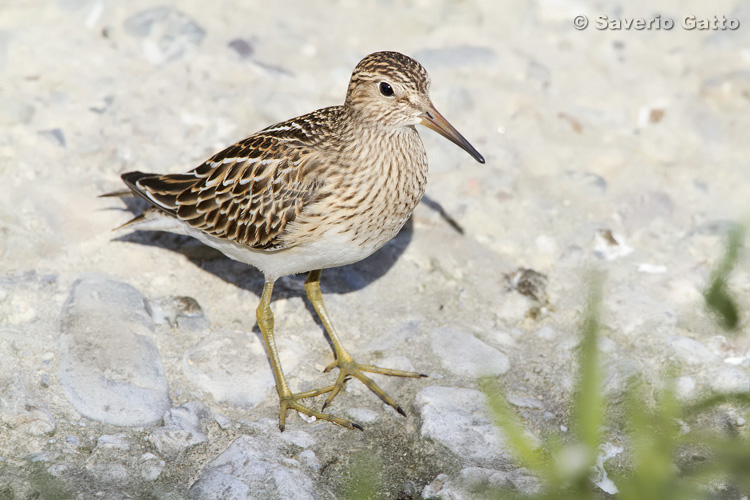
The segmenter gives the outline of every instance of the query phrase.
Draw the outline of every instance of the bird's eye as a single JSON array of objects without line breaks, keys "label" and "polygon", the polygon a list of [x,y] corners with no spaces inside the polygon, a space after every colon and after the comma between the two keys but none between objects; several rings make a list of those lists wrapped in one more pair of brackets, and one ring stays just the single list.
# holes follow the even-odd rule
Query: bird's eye
[{"label": "bird's eye", "polygon": [[390,84],[389,84],[385,82],[380,82],[379,87],[380,92],[383,96],[390,97],[394,95],[394,93],[393,89]]}]

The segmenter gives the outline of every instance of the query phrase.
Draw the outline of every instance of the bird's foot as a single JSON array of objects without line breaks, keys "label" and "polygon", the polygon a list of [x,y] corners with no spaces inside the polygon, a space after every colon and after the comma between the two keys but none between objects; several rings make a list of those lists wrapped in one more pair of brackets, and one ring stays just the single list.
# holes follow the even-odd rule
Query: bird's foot
[{"label": "bird's foot", "polygon": [[360,364],[353,360],[348,354],[344,353],[344,355],[339,357],[325,368],[324,372],[328,372],[335,368],[339,369],[338,377],[336,382],[326,390],[329,394],[322,407],[323,411],[329,405],[339,392],[346,381],[353,377],[361,381],[383,401],[390,406],[400,414],[406,417],[406,414],[397,402],[364,373],[365,372],[401,377],[417,378],[428,377],[422,373],[384,368],[376,366]]},{"label": "bird's foot", "polygon": [[285,428],[285,421],[288,410],[294,410],[300,413],[316,419],[328,421],[343,427],[350,429],[354,429],[363,430],[362,426],[356,423],[335,416],[330,414],[316,411],[300,403],[299,400],[331,392],[335,389],[334,385],[324,388],[302,393],[280,395],[280,405],[279,428],[282,433]]}]

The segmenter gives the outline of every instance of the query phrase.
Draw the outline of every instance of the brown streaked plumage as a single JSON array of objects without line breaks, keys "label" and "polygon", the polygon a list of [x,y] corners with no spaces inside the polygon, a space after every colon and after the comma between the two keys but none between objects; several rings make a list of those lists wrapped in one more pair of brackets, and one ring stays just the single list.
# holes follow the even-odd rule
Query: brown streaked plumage
[{"label": "brown streaked plumage", "polygon": [[[385,402],[403,414],[401,407],[362,372],[414,377],[424,375],[357,364],[341,344],[324,307],[319,284],[321,269],[350,264],[369,256],[397,234],[424,193],[428,161],[415,125],[425,124],[467,151],[481,164],[485,160],[435,109],[428,97],[430,80],[424,68],[411,58],[397,52],[378,52],[365,57],[353,71],[344,105],[326,108],[271,126],[222,151],[188,173],[163,175],[131,172],[121,176],[132,192],[150,202],[153,206],[127,224],[137,229],[163,230],[190,235],[234,258],[262,270],[267,281],[256,314],[271,360],[281,404],[280,427],[283,431],[288,408],[350,428],[361,428],[355,423],[303,406],[298,400],[327,393],[324,411],[349,377],[359,378]],[[290,391],[279,362],[275,344],[270,300],[274,281],[283,275],[310,272],[305,284],[306,292],[322,321],[334,349],[335,361],[325,369],[340,368],[336,383],[321,389],[295,394]]]}]

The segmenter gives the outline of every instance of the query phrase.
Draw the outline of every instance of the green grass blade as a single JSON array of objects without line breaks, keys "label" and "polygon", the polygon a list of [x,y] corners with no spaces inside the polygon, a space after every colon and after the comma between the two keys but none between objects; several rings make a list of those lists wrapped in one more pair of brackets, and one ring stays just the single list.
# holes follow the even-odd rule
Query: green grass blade
[{"label": "green grass blade", "polygon": [[599,333],[599,313],[601,301],[601,277],[597,275],[590,280],[590,287],[587,304],[581,329],[581,343],[579,349],[579,379],[574,393],[572,427],[581,443],[591,455],[592,466],[595,458],[600,438],[600,428],[602,424],[603,400],[600,386],[602,378],[600,371],[597,341]]},{"label": "green grass blade", "polygon": [[740,249],[744,240],[744,228],[739,224],[729,231],[727,246],[724,257],[712,274],[711,282],[704,294],[707,307],[716,315],[721,326],[727,330],[736,330],[740,321],[739,311],[734,299],[729,292],[727,286],[727,280],[737,261]]}]

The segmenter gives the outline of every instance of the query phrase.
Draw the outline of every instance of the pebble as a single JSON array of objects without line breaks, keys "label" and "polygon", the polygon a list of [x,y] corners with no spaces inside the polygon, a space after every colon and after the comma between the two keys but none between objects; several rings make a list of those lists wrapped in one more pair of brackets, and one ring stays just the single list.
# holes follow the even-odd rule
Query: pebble
[{"label": "pebble", "polygon": [[145,480],[150,482],[158,479],[167,463],[152,453],[144,453],[141,458],[141,465],[140,476]]},{"label": "pebble", "polygon": [[232,425],[232,420],[227,417],[221,414],[215,414],[214,419],[218,425],[219,425],[222,430],[228,430]]},{"label": "pebble", "polygon": [[104,449],[114,449],[122,451],[126,451],[130,449],[130,445],[127,436],[124,434],[118,434],[116,435],[104,435],[100,436],[97,440],[97,448]]},{"label": "pebble", "polygon": [[672,350],[672,355],[678,360],[687,365],[700,365],[717,363],[720,359],[705,346],[696,340],[685,337],[675,337],[669,340],[669,345]]},{"label": "pebble", "polygon": [[690,376],[681,376],[676,379],[674,388],[676,397],[682,401],[690,401],[695,397],[697,384],[694,378]]},{"label": "pebble", "polygon": [[320,461],[317,457],[314,451],[308,449],[301,452],[298,456],[299,461],[307,467],[313,472],[317,474],[321,471],[322,465]]},{"label": "pebble", "polygon": [[181,406],[172,408],[166,412],[163,419],[164,425],[153,430],[147,438],[150,443],[154,445],[158,452],[163,456],[174,459],[182,452],[192,447],[209,441],[202,429],[202,423],[210,417],[210,411],[201,403],[196,401],[187,403]]},{"label": "pebble", "polygon": [[508,462],[511,457],[505,438],[488,418],[485,396],[477,390],[452,387],[430,386],[417,393],[417,403],[420,409],[422,424],[420,431],[423,438],[428,438],[439,442],[467,464],[488,467]]},{"label": "pebble", "polygon": [[149,308],[149,312],[156,324],[168,324],[174,327],[176,326],[183,330],[190,331],[206,330],[210,325],[209,321],[205,317],[202,309],[198,303],[194,298],[185,296],[175,297],[170,296],[158,299],[148,302]]},{"label": "pebble", "polygon": [[507,395],[506,398],[509,403],[517,407],[522,408],[538,409],[543,410],[544,406],[542,402],[530,397],[525,397],[513,395]]},{"label": "pebble", "polygon": [[61,313],[60,356],[60,382],[69,401],[80,414],[91,419],[118,426],[148,426],[156,424],[171,405],[168,392],[168,384],[157,348],[153,339],[154,324],[145,307],[145,297],[130,285],[100,276],[82,277],[75,282]]},{"label": "pebble", "polygon": [[144,55],[152,64],[159,65],[183,58],[201,44],[206,34],[204,30],[190,17],[178,10],[165,6],[160,6],[143,11],[132,16],[125,21],[123,26],[126,33],[141,40]]},{"label": "pebble", "polygon": [[22,432],[26,435],[35,436],[50,436],[54,434],[57,427],[55,419],[46,404],[31,395],[19,372],[21,368],[4,359],[0,354],[0,363],[6,367],[12,370],[13,374],[6,378],[0,375],[0,425],[7,429]]},{"label": "pebble", "polygon": [[316,500],[320,498],[315,490],[312,478],[303,471],[299,462],[286,460],[278,453],[276,447],[259,438],[243,435],[238,438],[222,453],[207,465],[200,477],[189,489],[189,498],[204,500],[245,499],[255,498],[309,500]]},{"label": "pebble", "polygon": [[745,393],[750,392],[750,377],[746,371],[738,367],[730,366],[726,366],[717,369],[708,376],[707,381],[710,388],[719,393]]},{"label": "pebble", "polygon": [[553,328],[549,326],[544,326],[536,331],[534,335],[538,338],[542,340],[549,341],[554,340],[558,336],[558,332]]},{"label": "pebble", "polygon": [[510,363],[506,355],[467,332],[453,327],[442,327],[433,331],[430,336],[430,345],[433,351],[438,357],[444,367],[454,374],[475,378],[483,376],[497,376],[507,373],[510,369]]},{"label": "pebble", "polygon": [[422,497],[426,499],[445,500],[476,500],[478,492],[491,493],[501,499],[503,490],[508,494],[519,493],[525,496],[530,496],[539,492],[540,484],[538,480],[526,474],[523,468],[511,471],[502,471],[478,467],[468,467],[461,470],[456,476],[452,477],[446,474],[440,474],[422,490]]}]

